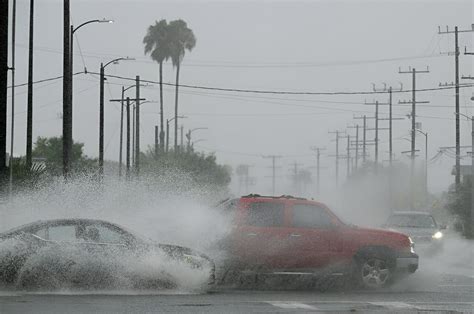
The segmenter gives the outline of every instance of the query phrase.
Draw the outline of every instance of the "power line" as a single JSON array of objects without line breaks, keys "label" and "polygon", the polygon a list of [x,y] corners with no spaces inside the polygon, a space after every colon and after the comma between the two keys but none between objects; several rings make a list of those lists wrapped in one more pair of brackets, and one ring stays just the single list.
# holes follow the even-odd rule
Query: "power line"
[{"label": "power line", "polygon": [[[63,78],[63,75],[59,76],[44,79],[32,82],[34,83],[32,84],[37,84],[51,81],[58,80]],[[27,83],[22,83],[20,84],[15,84],[14,87],[21,87],[26,86],[29,84]],[[82,71],[72,74],[75,76],[80,74],[84,74],[87,72]],[[11,87],[13,86],[8,86],[9,89],[13,88]]]},{"label": "power line", "polygon": [[[185,66],[194,67],[225,68],[282,68],[317,67],[340,66],[346,66],[361,65],[375,63],[392,62],[397,61],[445,57],[441,55],[432,53],[430,54],[426,54],[402,57],[384,58],[377,59],[355,60],[338,61],[318,62],[307,61],[297,62],[259,62],[252,63],[225,61],[202,61],[189,59],[185,61]],[[122,55],[93,52],[87,52],[83,53],[81,52],[81,56],[87,58],[101,59],[105,56],[110,57],[118,57]],[[36,46],[34,50],[58,54],[62,54],[62,50],[52,48],[43,46]],[[135,58],[137,62],[154,64],[155,62],[145,58],[136,56]],[[16,46],[23,48],[28,46],[25,44],[17,44]]]},{"label": "power line", "polygon": [[[215,87],[198,85],[182,84],[178,84],[179,87],[193,89],[208,90],[230,92],[265,94],[292,95],[363,95],[384,94],[387,92],[377,91],[351,91],[321,92],[299,91],[300,92],[292,91],[261,90],[230,88]],[[443,90],[453,89],[455,87],[449,86],[439,86],[434,88],[427,88],[415,90],[415,91],[420,92]],[[130,81],[134,81],[134,78],[131,78],[123,76],[113,75],[107,74],[106,77]],[[141,80],[145,83],[154,84],[159,84],[159,81],[147,80]],[[404,93],[413,92],[413,90],[406,90],[398,91],[398,90],[393,93]],[[458,87],[470,87],[474,86],[474,84],[465,84]],[[173,83],[167,83],[163,82],[162,84],[168,86],[177,86]],[[90,74],[95,75],[100,75],[96,72],[87,72]]]}]

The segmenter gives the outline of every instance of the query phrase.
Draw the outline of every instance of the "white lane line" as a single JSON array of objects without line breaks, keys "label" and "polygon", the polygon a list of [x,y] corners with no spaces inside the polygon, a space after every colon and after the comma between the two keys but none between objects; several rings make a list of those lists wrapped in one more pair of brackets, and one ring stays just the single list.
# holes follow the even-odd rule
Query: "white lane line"
[{"label": "white lane line", "polygon": [[474,284],[468,284],[470,285],[462,284],[447,284],[443,285],[438,285],[438,287],[474,287]]},{"label": "white lane line", "polygon": [[4,291],[0,291],[0,297],[12,297],[21,296],[20,294],[13,292]]},{"label": "white lane line", "polygon": [[265,302],[274,306],[277,307],[285,309],[295,309],[314,310],[319,310],[315,307],[307,304],[302,303],[285,301],[265,301]]},{"label": "white lane line", "polygon": [[388,309],[417,309],[417,307],[403,302],[369,302],[370,304],[378,306],[381,306]]}]

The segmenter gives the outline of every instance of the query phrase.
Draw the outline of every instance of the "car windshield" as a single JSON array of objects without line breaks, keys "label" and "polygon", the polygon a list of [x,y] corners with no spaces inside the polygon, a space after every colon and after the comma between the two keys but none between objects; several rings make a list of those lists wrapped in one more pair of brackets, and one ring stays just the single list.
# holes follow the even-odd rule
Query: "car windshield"
[{"label": "car windshield", "polygon": [[428,215],[410,214],[403,215],[394,215],[389,218],[387,225],[393,227],[402,227],[423,228],[436,228],[436,224],[432,216]]}]

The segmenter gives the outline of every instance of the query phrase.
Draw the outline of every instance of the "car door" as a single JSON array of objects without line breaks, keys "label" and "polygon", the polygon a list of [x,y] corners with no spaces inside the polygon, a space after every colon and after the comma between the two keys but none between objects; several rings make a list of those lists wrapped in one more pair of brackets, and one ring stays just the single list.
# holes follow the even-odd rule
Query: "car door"
[{"label": "car door", "polygon": [[290,216],[291,224],[289,237],[294,258],[293,263],[293,267],[297,269],[305,269],[320,268],[326,266],[331,262],[334,249],[340,241],[336,230],[336,226],[333,217],[324,206],[313,202],[293,202],[290,208]]},{"label": "car door", "polygon": [[106,256],[116,255],[119,256],[130,252],[129,243],[126,235],[114,226],[98,222],[96,223],[89,223],[79,227],[84,229],[78,232],[78,236],[84,241],[82,243],[86,246],[89,251],[102,254]]},{"label": "car door", "polygon": [[286,268],[289,256],[287,242],[288,234],[287,225],[286,202],[278,200],[254,200],[243,205],[243,214],[241,218],[241,224],[237,231],[237,241],[238,253],[243,262],[252,267],[262,267],[271,269],[280,268]]}]

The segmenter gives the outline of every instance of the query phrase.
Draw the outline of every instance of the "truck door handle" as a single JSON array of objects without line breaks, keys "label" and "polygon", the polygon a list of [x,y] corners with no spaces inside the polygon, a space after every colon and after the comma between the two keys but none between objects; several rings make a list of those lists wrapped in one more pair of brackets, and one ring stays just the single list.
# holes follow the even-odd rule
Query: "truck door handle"
[{"label": "truck door handle", "polygon": [[254,237],[258,235],[255,233],[248,233],[245,235],[252,237]]},{"label": "truck door handle", "polygon": [[288,236],[293,237],[300,237],[301,235],[300,234],[292,233]]}]

